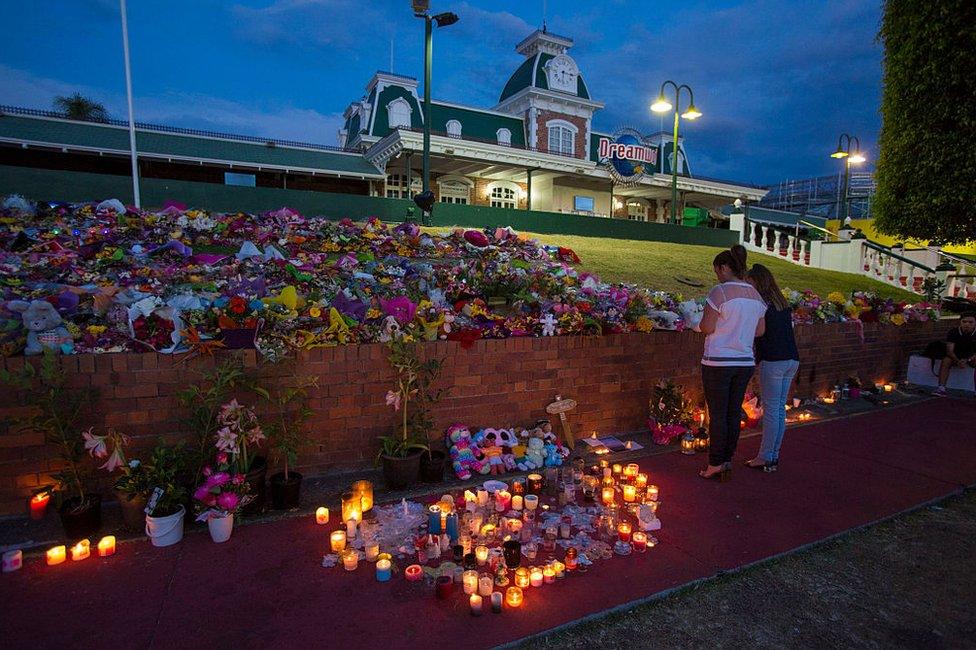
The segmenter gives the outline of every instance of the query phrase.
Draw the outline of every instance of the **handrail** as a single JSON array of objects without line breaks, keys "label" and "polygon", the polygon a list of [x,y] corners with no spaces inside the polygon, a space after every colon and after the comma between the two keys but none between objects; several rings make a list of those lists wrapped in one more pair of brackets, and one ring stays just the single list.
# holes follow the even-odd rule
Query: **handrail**
[{"label": "handrail", "polygon": [[[939,250],[934,250],[939,256],[959,265],[976,267],[976,260],[972,260]],[[930,246],[926,248],[931,251],[934,247]]]},{"label": "handrail", "polygon": [[934,273],[936,270],[909,258],[898,254],[891,251],[891,249],[866,239],[864,240],[859,240],[866,246],[874,249],[889,256],[930,273]]},{"label": "handrail", "polygon": [[811,228],[820,232],[825,233],[830,236],[834,237],[840,240],[840,237],[836,234],[829,230],[808,222],[800,220],[798,223],[807,227],[807,228]]}]

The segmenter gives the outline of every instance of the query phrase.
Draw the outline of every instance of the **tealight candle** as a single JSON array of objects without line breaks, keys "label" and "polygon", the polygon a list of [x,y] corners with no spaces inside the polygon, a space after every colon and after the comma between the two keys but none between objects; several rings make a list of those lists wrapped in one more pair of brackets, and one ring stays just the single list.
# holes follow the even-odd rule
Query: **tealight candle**
[{"label": "tealight candle", "polygon": [[555,582],[555,570],[550,566],[548,566],[543,569],[543,573],[544,583],[549,584]]},{"label": "tealight candle", "polygon": [[531,580],[529,568],[521,567],[515,570],[514,582],[516,587],[529,587]]},{"label": "tealight candle", "polygon": [[649,485],[647,489],[647,496],[648,500],[653,501],[658,501],[659,490],[658,486],[654,485]]},{"label": "tealight candle", "polygon": [[615,475],[620,475],[622,472],[622,465],[618,463],[616,463],[612,465],[612,474]]},{"label": "tealight candle", "polygon": [[637,531],[633,533],[632,540],[633,546],[636,551],[642,553],[647,550],[647,534],[641,531]]},{"label": "tealight candle", "polygon": [[630,542],[632,530],[630,523],[626,522],[621,522],[618,526],[618,537],[621,542]]},{"label": "tealight candle", "polygon": [[639,473],[635,478],[634,485],[639,489],[645,489],[648,482],[648,478],[647,474],[643,473]]},{"label": "tealight candle", "polygon": [[524,497],[524,503],[526,510],[530,511],[535,511],[539,504],[539,497],[534,494],[529,494]]},{"label": "tealight candle", "polygon": [[365,557],[367,561],[372,562],[377,561],[379,554],[379,544],[375,542],[370,542],[365,545]]},{"label": "tealight candle", "polygon": [[615,498],[615,493],[614,488],[610,487],[603,487],[601,494],[602,502],[607,506],[613,505]]},{"label": "tealight candle", "polygon": [[59,545],[51,548],[46,553],[46,564],[49,566],[56,565],[62,563],[66,560],[66,547],[63,545]]},{"label": "tealight candle", "polygon": [[40,492],[32,497],[30,501],[30,515],[32,520],[39,520],[43,518],[50,500],[51,494],[48,492]]},{"label": "tealight candle", "polygon": [[490,596],[493,591],[494,583],[493,576],[487,573],[481,575],[478,581],[478,592],[481,596],[486,597]]},{"label": "tealight candle", "polygon": [[622,493],[624,502],[632,503],[636,501],[636,486],[630,484],[626,484],[622,486]]},{"label": "tealight candle", "polygon": [[893,392],[894,388],[894,384],[889,383],[885,383],[883,389],[884,387],[884,392],[888,393]]},{"label": "tealight candle", "polygon": [[544,577],[543,570],[538,567],[532,567],[530,570],[530,583],[532,587],[541,587],[544,581]]},{"label": "tealight candle", "polygon": [[513,510],[520,511],[523,509],[523,496],[516,494],[512,498],[511,506]]},{"label": "tealight candle", "polygon": [[359,555],[357,550],[349,549],[342,554],[343,564],[346,571],[353,571],[358,567]]},{"label": "tealight candle", "polygon": [[346,536],[348,540],[356,539],[357,535],[357,520],[351,517],[346,523]]},{"label": "tealight candle", "polygon": [[477,594],[471,594],[469,599],[471,614],[475,616],[480,616],[482,613],[483,603],[483,599],[481,595]]},{"label": "tealight candle", "polygon": [[478,582],[479,576],[477,571],[473,570],[468,570],[463,572],[462,577],[463,590],[465,594],[474,594],[478,589]]},{"label": "tealight candle", "polygon": [[100,539],[97,545],[98,557],[107,557],[115,554],[116,550],[116,540],[115,536],[109,535]]},{"label": "tealight candle", "polygon": [[391,566],[391,561],[387,559],[381,559],[376,562],[376,579],[380,582],[390,581],[392,573]]},{"label": "tealight candle", "polygon": [[23,557],[22,550],[18,549],[4,552],[2,556],[2,573],[8,573],[19,570],[22,566],[23,562]]},{"label": "tealight candle", "polygon": [[87,539],[83,539],[71,548],[72,561],[79,561],[88,558],[90,555],[90,541]]},{"label": "tealight candle", "polygon": [[475,555],[477,562],[478,566],[483,566],[487,562],[488,556],[488,546],[480,545],[475,548]]},{"label": "tealight candle", "polygon": [[406,567],[404,574],[405,578],[409,581],[416,581],[420,580],[423,574],[423,570],[421,566],[417,564],[413,564]]},{"label": "tealight candle", "polygon": [[516,608],[520,607],[523,601],[523,594],[522,589],[516,586],[507,587],[505,599],[507,607]]},{"label": "tealight candle", "polygon": [[500,613],[502,609],[502,604],[503,596],[501,592],[493,592],[491,595],[491,607],[493,613]]},{"label": "tealight candle", "polygon": [[338,530],[330,534],[330,542],[332,553],[341,553],[345,549],[347,538],[346,531]]},{"label": "tealight candle", "polygon": [[316,523],[319,525],[324,525],[329,523],[329,509],[325,507],[318,507],[315,513]]}]

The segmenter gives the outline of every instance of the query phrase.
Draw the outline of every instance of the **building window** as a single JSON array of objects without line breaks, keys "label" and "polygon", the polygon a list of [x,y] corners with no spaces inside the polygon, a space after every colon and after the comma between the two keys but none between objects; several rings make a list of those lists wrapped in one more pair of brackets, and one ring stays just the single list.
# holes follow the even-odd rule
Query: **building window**
[{"label": "building window", "polygon": [[462,127],[461,123],[457,120],[451,119],[446,124],[446,129],[448,137],[456,138],[460,139],[462,132]]},{"label": "building window", "polygon": [[224,181],[225,185],[255,187],[256,185],[256,178],[255,174],[238,173],[230,172],[224,172]]},{"label": "building window", "polygon": [[515,190],[509,187],[496,186],[491,188],[490,195],[490,203],[491,207],[516,209],[517,205],[516,197],[517,195]]},{"label": "building window", "polygon": [[511,146],[511,131],[506,128],[501,128],[496,131],[497,142],[499,145],[506,146]]},{"label": "building window", "polygon": [[627,204],[627,211],[628,219],[633,220],[642,221],[646,221],[646,211],[644,205],[637,201],[629,201]]},{"label": "building window", "polygon": [[575,137],[577,130],[571,123],[560,120],[548,122],[548,152],[563,155],[575,155]]},{"label": "building window", "polygon": [[412,110],[408,102],[401,97],[394,100],[387,105],[389,127],[392,129],[401,128],[411,128],[411,118]]},{"label": "building window", "polygon": [[422,191],[422,179],[416,176],[412,177],[410,185],[410,191],[407,190],[406,175],[397,174],[387,175],[385,187],[385,194],[386,198],[401,198],[408,199]]},{"label": "building window", "polygon": [[438,180],[439,201],[444,203],[465,204],[470,204],[470,199],[471,185],[463,180],[457,179]]}]

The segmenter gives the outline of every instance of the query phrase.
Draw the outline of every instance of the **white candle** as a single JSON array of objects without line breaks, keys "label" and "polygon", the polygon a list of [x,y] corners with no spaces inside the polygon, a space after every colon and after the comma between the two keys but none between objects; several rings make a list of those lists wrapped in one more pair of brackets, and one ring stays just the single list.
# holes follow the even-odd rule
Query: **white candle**
[{"label": "white candle", "polygon": [[513,509],[519,511],[523,509],[523,497],[520,495],[513,495],[511,505]]},{"label": "white candle", "polygon": [[483,488],[479,488],[477,491],[477,495],[478,505],[481,507],[487,507],[489,499],[489,494],[487,490]]},{"label": "white candle", "polygon": [[374,542],[370,542],[365,545],[365,552],[366,560],[370,562],[375,562],[379,554],[379,544]]},{"label": "white candle", "polygon": [[5,551],[2,556],[2,572],[7,573],[19,570],[22,566],[22,550],[18,550]]},{"label": "white candle", "polygon": [[315,514],[316,518],[316,523],[319,525],[323,525],[328,524],[329,520],[329,509],[325,507],[318,507]]},{"label": "white candle", "polygon": [[479,579],[478,593],[484,597],[490,596],[493,591],[494,582],[492,576],[488,574],[483,574]]},{"label": "white candle", "polygon": [[352,540],[356,538],[357,534],[357,520],[351,517],[346,523],[346,536],[348,540]]},{"label": "white candle", "polygon": [[346,543],[346,531],[338,530],[331,533],[330,540],[331,549],[333,553],[340,553],[345,549]]},{"label": "white candle", "polygon": [[478,581],[479,577],[477,571],[471,570],[463,571],[462,578],[463,590],[465,594],[475,594],[478,588]]},{"label": "white candle", "polygon": [[357,550],[349,549],[343,554],[343,564],[346,571],[354,571],[358,565],[359,556]]},{"label": "white candle", "polygon": [[541,587],[544,581],[544,575],[542,570],[537,567],[533,567],[530,572],[530,583],[532,587]]},{"label": "white candle", "polygon": [[470,606],[472,615],[479,616],[482,614],[483,602],[483,597],[477,594],[470,594]]}]

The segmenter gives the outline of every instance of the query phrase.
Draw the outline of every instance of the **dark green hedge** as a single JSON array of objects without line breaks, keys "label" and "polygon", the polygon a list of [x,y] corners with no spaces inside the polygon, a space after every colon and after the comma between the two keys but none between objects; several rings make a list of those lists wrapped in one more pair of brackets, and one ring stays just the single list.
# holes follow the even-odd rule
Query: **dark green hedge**
[{"label": "dark green hedge", "polygon": [[876,226],[879,231],[899,237],[932,240],[945,243],[962,243],[976,238],[976,0],[886,0],[879,38],[885,47],[880,148],[877,170]]}]

